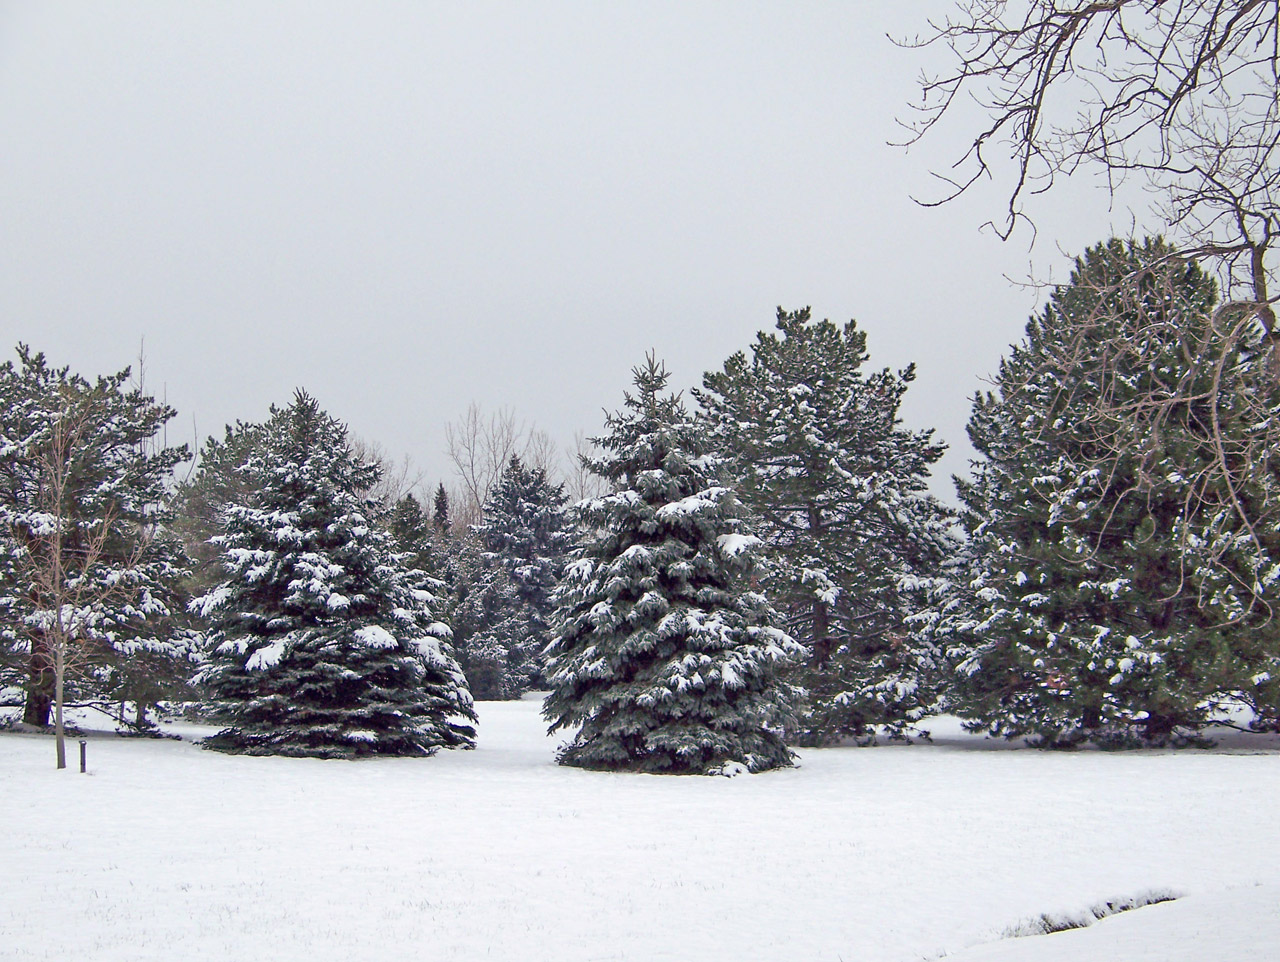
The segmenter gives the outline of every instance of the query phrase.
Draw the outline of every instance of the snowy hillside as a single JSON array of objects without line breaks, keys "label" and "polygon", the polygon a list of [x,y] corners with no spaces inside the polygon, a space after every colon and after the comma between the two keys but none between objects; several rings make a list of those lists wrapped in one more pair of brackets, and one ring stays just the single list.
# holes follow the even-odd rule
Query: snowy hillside
[{"label": "snowy hillside", "polygon": [[[1,734],[0,959],[99,962],[163,960],[516,960],[678,962],[911,962],[944,957],[962,962],[1196,962],[1280,958],[1280,835],[1273,808],[1280,791],[1280,748],[1276,741],[1237,735],[1213,752],[1053,753],[1013,749],[953,733],[922,746],[805,750],[797,769],[731,779],[600,774],[557,767],[534,701],[480,704],[479,748],[430,758],[346,762],[220,755],[183,742],[91,737],[88,775],[54,771],[52,743],[40,736]],[[1107,918],[1084,930],[985,944],[1030,918],[1081,913],[1101,901],[1172,889],[1187,898]]]}]

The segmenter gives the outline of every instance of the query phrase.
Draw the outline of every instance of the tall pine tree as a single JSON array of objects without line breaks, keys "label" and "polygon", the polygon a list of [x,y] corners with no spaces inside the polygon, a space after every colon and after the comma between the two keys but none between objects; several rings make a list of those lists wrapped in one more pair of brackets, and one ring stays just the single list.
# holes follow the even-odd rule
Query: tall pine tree
[{"label": "tall pine tree", "polygon": [[574,554],[556,596],[558,632],[550,647],[547,674],[552,690],[543,707],[552,729],[577,729],[560,756],[561,763],[587,768],[672,773],[759,771],[792,764],[780,728],[789,717],[796,692],[781,676],[800,649],[776,624],[777,616],[752,583],[758,576],[757,539],[746,530],[737,500],[720,476],[721,465],[677,395],[664,394],[668,373],[653,357],[634,372],[636,395],[626,394],[626,410],[607,419],[608,436],[596,439],[604,454],[590,466],[611,484],[613,493],[578,505],[583,522],[593,534]]},{"label": "tall pine tree", "polygon": [[205,742],[209,747],[241,753],[352,757],[371,754],[426,755],[442,747],[471,747],[474,739],[472,700],[449,645],[449,628],[431,615],[432,597],[415,586],[420,577],[400,564],[388,535],[373,522],[378,506],[363,496],[377,482],[378,466],[361,462],[352,452],[344,425],[322,412],[315,400],[300,391],[288,408],[273,411],[259,443],[238,470],[253,497],[224,511],[224,533],[216,538],[227,579],[193,604],[210,622],[207,663],[201,675],[227,728]]},{"label": "tall pine tree", "polygon": [[501,596],[495,604],[496,614],[482,629],[484,645],[504,652],[504,697],[517,697],[542,681],[542,651],[550,641],[551,595],[560,579],[571,538],[563,484],[551,484],[543,468],[528,468],[513,454],[495,486],[485,507],[486,522],[476,528],[487,565],[501,575],[491,579],[491,590]]},{"label": "tall pine tree", "polygon": [[[1249,484],[1214,499],[1213,473],[1202,470],[1253,429],[1242,414],[1249,352],[1224,341],[1214,324],[1215,284],[1194,264],[1172,257],[1162,241],[1112,242],[1090,249],[999,368],[996,392],[976,396],[968,431],[979,456],[972,481],[959,483],[968,538],[969,569],[932,619],[956,666],[952,709],[982,730],[1050,745],[1164,743],[1192,738],[1227,700],[1243,698],[1265,719],[1275,719],[1280,623],[1272,614],[1280,570],[1280,534],[1262,529],[1251,533],[1237,516],[1218,507],[1232,494],[1249,508],[1280,497],[1280,462],[1258,463]],[[1199,363],[1206,357],[1224,359],[1223,365]]]},{"label": "tall pine tree", "polygon": [[852,321],[841,328],[829,321],[813,322],[808,309],[788,313],[778,308],[776,333],[760,332],[748,357],[739,351],[719,371],[705,374],[703,390],[695,393],[715,428],[717,442],[732,459],[745,502],[760,519],[759,529],[769,552],[768,594],[786,612],[788,629],[810,652],[801,680],[809,695],[800,740],[811,745],[848,735],[867,737],[877,725],[898,732],[930,711],[937,699],[935,648],[916,637],[907,620],[923,602],[919,590],[935,577],[952,546],[951,513],[925,491],[930,469],[944,451],[928,431],[908,431],[897,418],[900,401],[914,377],[914,368],[865,372],[866,336]]}]

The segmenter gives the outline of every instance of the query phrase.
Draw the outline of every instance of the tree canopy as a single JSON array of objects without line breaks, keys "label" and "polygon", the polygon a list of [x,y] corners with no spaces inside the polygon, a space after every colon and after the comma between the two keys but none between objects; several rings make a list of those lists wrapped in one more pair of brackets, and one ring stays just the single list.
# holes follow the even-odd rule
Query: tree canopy
[{"label": "tree canopy", "polygon": [[208,661],[200,675],[226,728],[208,741],[207,746],[233,752],[348,757],[370,754],[423,755],[442,747],[470,747],[474,740],[472,700],[449,644],[450,630],[432,614],[433,598],[418,586],[418,576],[401,564],[388,535],[374,521],[379,506],[366,496],[377,480],[378,465],[361,461],[352,451],[345,426],[322,411],[314,399],[299,391],[290,407],[274,411],[252,453],[237,470],[250,497],[224,508],[222,532],[216,539],[225,580],[192,604],[208,620]]},{"label": "tree canopy", "polygon": [[777,624],[777,615],[752,582],[758,577],[757,541],[743,522],[740,507],[700,426],[693,421],[678,396],[665,393],[668,372],[652,356],[633,372],[636,394],[626,394],[625,411],[607,416],[607,434],[595,440],[603,452],[591,467],[611,484],[612,492],[577,506],[589,538],[571,557],[564,581],[555,594],[557,634],[550,647],[546,674],[552,689],[543,708],[552,730],[575,729],[575,735],[560,757],[561,763],[591,768],[690,774],[764,770],[792,764],[782,736],[797,693],[782,674],[802,650]]}]

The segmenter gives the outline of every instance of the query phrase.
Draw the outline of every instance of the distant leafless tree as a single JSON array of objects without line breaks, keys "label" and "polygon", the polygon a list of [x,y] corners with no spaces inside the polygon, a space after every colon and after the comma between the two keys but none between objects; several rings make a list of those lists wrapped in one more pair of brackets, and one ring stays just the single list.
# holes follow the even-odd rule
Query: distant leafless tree
[{"label": "distant leafless tree", "polygon": [[599,496],[606,492],[607,486],[605,479],[591,471],[586,462],[598,454],[597,446],[580,431],[575,433],[573,446],[566,451],[568,467],[565,480],[566,492],[571,503]]},{"label": "distant leafless tree", "polygon": [[450,507],[450,531],[456,536],[465,535],[472,526],[480,524],[482,520],[481,504],[474,499],[469,490],[462,485],[455,483],[446,486]]},{"label": "distant leafless tree", "polygon": [[481,522],[484,505],[510,458],[517,455],[527,466],[545,469],[550,477],[559,474],[559,449],[548,433],[518,419],[512,408],[500,408],[487,414],[473,401],[459,419],[446,425],[447,453],[454,467],[460,487],[449,492],[454,524],[464,526]]},{"label": "distant leafless tree", "polygon": [[947,186],[929,205],[946,203],[984,178],[1008,179],[1007,208],[991,226],[1004,238],[1025,220],[1024,199],[1051,189],[1059,178],[1088,168],[1104,173],[1112,189],[1131,176],[1139,177],[1155,198],[1156,232],[1167,232],[1175,257],[1196,257],[1217,273],[1230,316],[1260,325],[1272,352],[1272,376],[1280,382],[1280,340],[1275,311],[1275,239],[1280,228],[1277,188],[1280,184],[1280,103],[1280,0],[960,0],[953,14],[903,46],[947,48],[949,64],[938,73],[923,76],[916,111],[906,123],[908,143],[916,143],[975,101],[987,117],[949,171],[938,174]]},{"label": "distant leafless tree", "polygon": [[412,459],[407,455],[396,461],[380,443],[352,436],[350,442],[353,451],[364,463],[377,463],[382,470],[378,483],[365,494],[388,508],[409,493],[421,492],[426,474],[415,465]]},{"label": "distant leafless tree", "polygon": [[[524,424],[517,424],[514,412],[505,407],[486,416],[478,403],[472,402],[458,421],[448,423],[445,428],[447,452],[462,486],[462,500],[481,507],[486,500],[504,465],[511,455],[520,453],[523,446]],[[453,506],[456,514],[463,510],[463,504],[454,502]]]},{"label": "distant leafless tree", "polygon": [[524,450],[521,459],[525,466],[534,469],[542,469],[551,478],[561,474],[560,448],[547,431],[540,429],[531,429],[528,433]]}]

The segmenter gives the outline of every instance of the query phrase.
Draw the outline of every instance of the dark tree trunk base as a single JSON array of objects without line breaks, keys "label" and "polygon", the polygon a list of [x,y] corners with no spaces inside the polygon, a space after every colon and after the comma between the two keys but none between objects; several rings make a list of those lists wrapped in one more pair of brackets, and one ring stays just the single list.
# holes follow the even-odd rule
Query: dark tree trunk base
[{"label": "dark tree trunk base", "polygon": [[38,728],[48,728],[50,724],[50,716],[53,699],[48,693],[38,689],[33,689],[28,691],[23,714],[23,723]]}]

